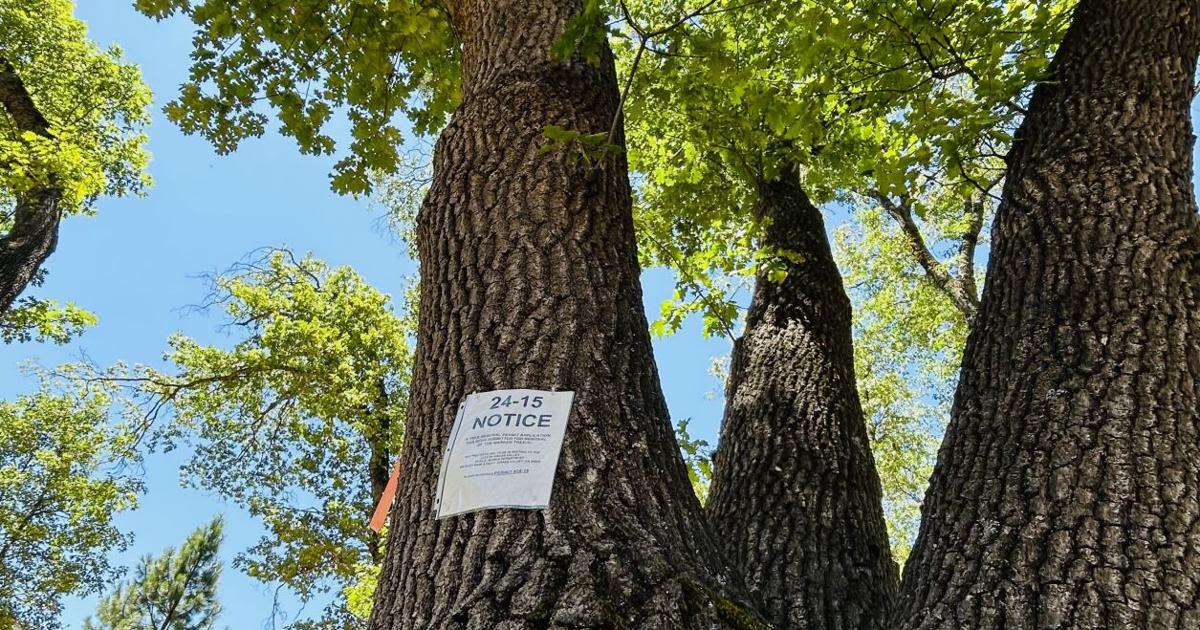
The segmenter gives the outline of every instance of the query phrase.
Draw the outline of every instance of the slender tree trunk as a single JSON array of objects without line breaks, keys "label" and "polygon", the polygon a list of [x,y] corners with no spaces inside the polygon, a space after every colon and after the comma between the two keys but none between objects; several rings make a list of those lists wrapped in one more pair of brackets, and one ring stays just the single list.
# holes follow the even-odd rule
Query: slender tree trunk
[{"label": "slender tree trunk", "polygon": [[1200,5],[1194,0],[1082,0],[1051,68],[1052,77],[1037,87],[1009,158],[1009,171],[993,234],[994,244],[978,320],[969,339],[951,421],[927,497],[921,532],[906,570],[896,628],[1071,628],[1075,629],[1200,628],[1200,258],[1200,236],[1192,178],[1193,135],[1189,116],[1200,36]]},{"label": "slender tree trunk", "polygon": [[706,511],[727,555],[745,578],[769,622],[779,629],[878,629],[888,616],[898,583],[896,567],[891,558],[882,511],[880,483],[873,462],[855,382],[851,333],[851,308],[829,246],[821,214],[804,193],[792,168],[779,180],[759,185],[758,216],[769,221],[763,244],[799,257],[786,263],[787,277],[775,283],[759,272],[744,334],[735,344],[713,484]]},{"label": "slender tree trunk", "polygon": [[[51,183],[19,194],[8,231],[0,239],[0,317],[7,313],[24,289],[37,278],[41,266],[57,246],[58,229],[62,214],[59,204],[62,196],[62,189]],[[51,139],[50,125],[37,108],[20,77],[7,59],[0,57],[0,104],[12,120],[17,131],[34,133]]]},{"label": "slender tree trunk", "polygon": [[[736,601],[747,599],[721,559],[687,479],[656,374],[642,303],[626,166],[623,156],[584,160],[571,147],[542,152],[547,124],[587,132],[607,131],[617,110],[618,95],[611,53],[605,47],[599,66],[550,60],[550,50],[568,19],[582,9],[576,0],[463,0],[450,8],[463,48],[462,104],[435,147],[434,180],[418,218],[421,282],[418,344],[400,482],[370,627],[375,630],[407,628],[674,628],[757,627],[754,615]],[[460,399],[473,391],[520,387],[576,391],[576,395],[548,511],[492,510],[434,521],[432,507],[440,461]]]}]

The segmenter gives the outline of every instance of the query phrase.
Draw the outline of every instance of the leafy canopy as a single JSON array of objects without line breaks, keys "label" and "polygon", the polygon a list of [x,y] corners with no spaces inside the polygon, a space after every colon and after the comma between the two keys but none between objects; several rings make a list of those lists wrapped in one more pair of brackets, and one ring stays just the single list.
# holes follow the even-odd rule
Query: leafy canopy
[{"label": "leafy canopy", "polygon": [[54,378],[44,377],[39,391],[0,403],[0,595],[0,627],[56,628],[63,595],[84,595],[97,591],[117,573],[109,563],[109,553],[124,549],[128,541],[113,524],[114,515],[134,507],[142,484],[133,471],[138,460],[133,433],[109,422],[110,396],[93,386],[68,386]]},{"label": "leafy canopy", "polygon": [[65,344],[82,332],[86,328],[95,324],[97,320],[94,314],[72,303],[66,303],[30,297],[19,298],[11,310],[0,317],[0,341],[6,343],[35,341]]},{"label": "leafy canopy", "polygon": [[10,220],[14,199],[34,187],[54,184],[64,189],[62,204],[68,214],[95,212],[94,202],[102,195],[117,196],[143,193],[150,180],[145,171],[148,160],[143,129],[149,121],[147,110],[151,97],[135,64],[125,62],[119,46],[101,50],[87,37],[85,24],[74,17],[72,0],[44,0],[37,2],[0,0],[0,55],[11,63],[43,117],[49,122],[52,139],[18,131],[14,121],[0,114],[0,161],[7,166],[0,170],[0,227]]},{"label": "leafy canopy", "polygon": [[[698,18],[658,37],[641,55],[627,111],[631,167],[639,176],[637,216],[644,263],[673,266],[682,275],[677,308],[709,314],[709,332],[721,332],[732,290],[777,254],[759,251],[756,238],[761,228],[750,216],[757,185],[798,166],[807,193],[818,202],[849,201],[855,196],[909,196],[920,218],[935,204],[966,228],[963,205],[997,176],[1001,154],[1020,115],[1019,100],[1046,68],[1048,51],[1065,25],[1069,3],[940,1],[931,2],[757,3],[727,7],[717,3]],[[619,49],[624,68],[630,71],[640,49],[635,36]],[[656,2],[629,3],[633,14],[654,13]],[[666,332],[676,329],[679,318],[665,312]]]},{"label": "leafy canopy", "polygon": [[293,137],[302,153],[328,155],[336,152],[335,130],[347,127],[350,141],[333,170],[332,188],[339,193],[368,193],[372,171],[393,172],[400,160],[397,148],[403,140],[397,116],[406,116],[420,135],[438,130],[458,101],[458,48],[442,3],[435,0],[299,0],[285,3],[271,0],[136,0],[136,8],[158,20],[180,13],[196,24],[190,76],[177,97],[166,106],[166,115],[186,132],[202,134],[222,153],[232,152],[245,138],[261,136],[273,116],[284,134]]},{"label": "leafy canopy", "polygon": [[969,325],[948,296],[928,280],[909,252],[908,244],[878,208],[857,208],[855,220],[837,229],[834,248],[844,267],[844,278],[854,306],[855,367],[859,391],[883,487],[889,534],[897,557],[906,558],[920,522],[920,505],[947,419]]},{"label": "leafy canopy", "polygon": [[690,419],[684,419],[676,423],[675,432],[693,490],[702,504],[706,503],[713,474],[712,463],[712,450],[706,440],[692,438],[688,430]]}]

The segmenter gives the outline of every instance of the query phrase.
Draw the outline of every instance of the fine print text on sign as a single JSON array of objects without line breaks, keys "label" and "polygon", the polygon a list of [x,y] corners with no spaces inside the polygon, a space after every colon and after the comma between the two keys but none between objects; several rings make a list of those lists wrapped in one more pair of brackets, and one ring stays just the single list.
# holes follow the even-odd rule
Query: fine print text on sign
[{"label": "fine print text on sign", "polygon": [[557,392],[523,389],[512,389],[470,394],[461,403],[443,459],[435,502],[436,519],[484,509],[508,508],[525,509],[544,509],[548,506],[561,447],[575,392]]}]

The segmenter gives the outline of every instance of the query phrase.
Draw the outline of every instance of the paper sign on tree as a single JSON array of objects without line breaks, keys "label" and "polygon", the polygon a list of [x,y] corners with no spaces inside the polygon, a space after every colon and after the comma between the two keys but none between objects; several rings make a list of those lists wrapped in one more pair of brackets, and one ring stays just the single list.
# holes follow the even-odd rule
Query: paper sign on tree
[{"label": "paper sign on tree", "polygon": [[575,392],[558,392],[512,388],[468,395],[460,405],[443,458],[434,507],[437,519],[484,509],[506,508],[523,509],[544,509],[548,507],[560,451]]}]

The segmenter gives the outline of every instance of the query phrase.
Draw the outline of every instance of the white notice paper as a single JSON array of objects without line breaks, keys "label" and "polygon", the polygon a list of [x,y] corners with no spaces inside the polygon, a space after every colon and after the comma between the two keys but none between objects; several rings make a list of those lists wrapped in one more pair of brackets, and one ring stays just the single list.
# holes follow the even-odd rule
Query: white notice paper
[{"label": "white notice paper", "polygon": [[548,506],[561,447],[575,392],[557,392],[523,389],[512,389],[470,394],[461,403],[443,459],[434,508],[438,519],[473,511],[499,508],[544,509]]}]

